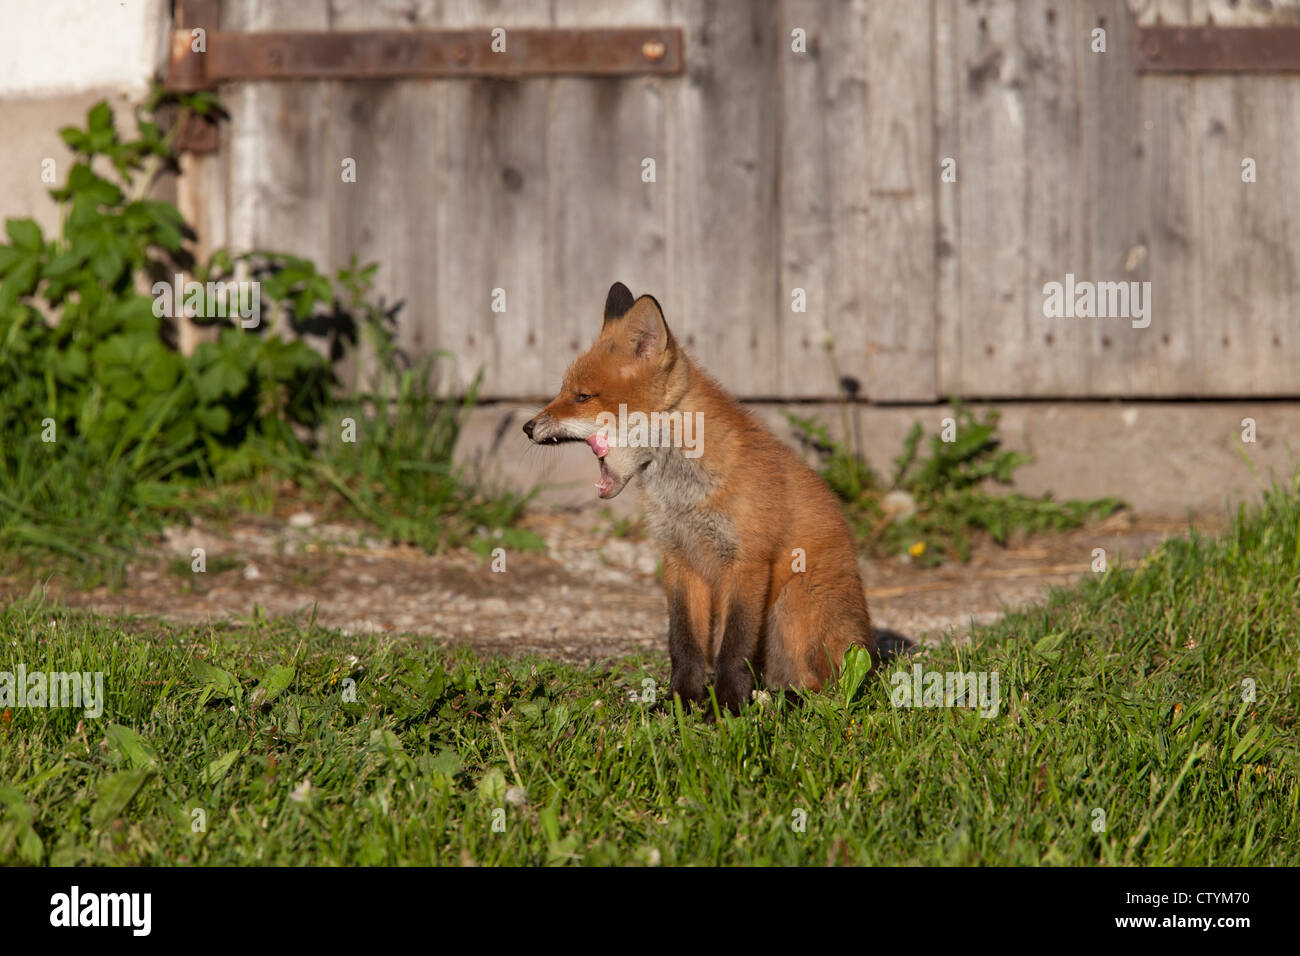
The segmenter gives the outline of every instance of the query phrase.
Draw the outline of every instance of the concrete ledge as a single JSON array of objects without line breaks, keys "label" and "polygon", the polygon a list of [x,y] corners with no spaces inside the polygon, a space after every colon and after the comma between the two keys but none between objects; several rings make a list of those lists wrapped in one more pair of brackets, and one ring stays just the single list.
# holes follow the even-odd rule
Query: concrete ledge
[{"label": "concrete ledge", "polygon": [[[971,404],[974,410],[995,407],[1002,412],[999,431],[1006,447],[1035,455],[1035,461],[1017,471],[1016,489],[1028,494],[1050,493],[1058,499],[1118,495],[1141,512],[1181,516],[1187,512],[1222,512],[1226,507],[1254,500],[1268,483],[1270,470],[1283,482],[1300,464],[1300,402],[1248,401],[1225,402],[1091,402]],[[596,499],[593,488],[596,473],[590,452],[582,446],[536,447],[527,442],[520,427],[541,406],[501,403],[472,409],[458,451],[458,460],[476,470],[481,480],[523,490],[535,484],[544,485],[539,504],[558,507],[601,506],[621,516],[637,513],[641,496],[626,492],[607,504]],[[887,476],[913,422],[921,421],[928,435],[937,433],[950,408],[944,405],[904,406],[858,406],[850,408],[850,420],[872,466]],[[836,404],[758,404],[749,406],[781,437],[797,448],[794,432],[782,412],[819,419],[837,437],[843,436],[842,412]],[[1237,447],[1245,417],[1255,420],[1257,442],[1243,446],[1259,475],[1253,474]]]}]

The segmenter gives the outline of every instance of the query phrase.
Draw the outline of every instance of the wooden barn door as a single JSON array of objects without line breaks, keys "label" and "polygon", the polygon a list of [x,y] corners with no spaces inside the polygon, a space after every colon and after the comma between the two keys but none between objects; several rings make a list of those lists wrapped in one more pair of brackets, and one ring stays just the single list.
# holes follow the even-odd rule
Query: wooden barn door
[{"label": "wooden barn door", "polygon": [[[1189,49],[1175,36],[1153,58],[1138,49],[1156,23],[1277,27],[1300,21],[1300,0],[1278,0],[1267,10],[1215,0],[583,0],[550,5],[514,0],[390,4],[350,0],[220,0],[223,31],[385,31],[658,28],[681,30],[680,69],[627,74],[254,79],[224,83],[220,91],[232,114],[217,155],[187,159],[190,202],[203,235],[238,249],[284,248],[338,268],[352,255],[380,263],[379,286],[399,312],[400,344],[415,355],[444,350],[455,356],[457,388],[482,367],[487,397],[532,399],[550,394],[569,360],[593,338],[605,289],[616,279],[661,299],[674,329],[726,386],[747,399],[832,399],[838,390],[827,347],[860,396],[880,402],[929,402],[948,395],[1002,399],[1295,395],[1300,388],[1297,284],[1300,76],[1293,72],[1230,72],[1232,55],[1180,74],[1162,69]],[[1045,318],[1043,286],[1076,280],[1149,284],[1151,325],[1140,329],[1121,319]],[[342,161],[355,163],[356,182],[341,180]],[[1255,162],[1257,181],[1243,182],[1244,160]],[[493,311],[494,290],[503,290],[506,311]]]},{"label": "wooden barn door", "polygon": [[[1186,59],[1187,72],[1163,72],[1169,64],[1139,61],[1145,27],[1199,24],[1275,29],[1300,23],[1300,5],[1291,0],[1266,5],[1174,0],[1118,0],[936,0],[937,154],[958,157],[959,181],[938,194],[940,392],[995,398],[1189,397],[1300,395],[1300,293],[1296,257],[1300,244],[1300,150],[1300,74],[1237,71],[1258,68],[1249,51],[1263,46],[1263,33],[1228,37],[1245,55]],[[1121,319],[1050,319],[1043,316],[1044,284],[1077,280],[1150,283],[1151,322],[1143,329]],[[1187,49],[1189,37],[1167,34],[1155,60]],[[1093,30],[1105,31],[1105,52],[1093,52]],[[1243,182],[1243,162],[1250,159],[1258,180]]]},{"label": "wooden barn door", "polygon": [[[249,80],[222,84],[221,94],[231,113],[217,155],[190,159],[187,189],[205,234],[220,245],[291,250],[338,267],[352,254],[380,263],[380,290],[402,306],[400,344],[417,355],[443,349],[455,356],[461,385],[481,366],[490,398],[535,398],[552,392],[566,364],[594,335],[604,292],[615,278],[659,297],[676,332],[729,388],[750,399],[833,397],[837,388],[826,346],[833,343],[840,372],[858,382],[864,398],[932,400],[935,372],[930,5],[907,1],[585,0],[552,5],[514,0],[400,5],[348,0],[304,0],[291,4],[220,0],[220,30],[231,32],[681,27],[686,69],[674,76]],[[340,181],[339,163],[354,160],[356,183]],[[492,312],[494,289],[504,289],[506,312]]]}]

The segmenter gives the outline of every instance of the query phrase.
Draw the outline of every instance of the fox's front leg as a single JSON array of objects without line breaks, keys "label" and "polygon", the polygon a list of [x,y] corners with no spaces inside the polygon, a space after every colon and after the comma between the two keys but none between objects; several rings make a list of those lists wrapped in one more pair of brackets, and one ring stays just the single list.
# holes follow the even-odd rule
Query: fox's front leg
[{"label": "fox's front leg", "polygon": [[753,668],[756,664],[768,585],[769,569],[763,566],[737,566],[730,577],[724,629],[718,655],[714,685],[719,707],[737,714],[750,699],[755,686]]},{"label": "fox's front leg", "polygon": [[664,561],[664,580],[669,606],[669,652],[672,670],[668,697],[665,703],[670,703],[674,694],[682,699],[684,707],[703,703],[707,697],[705,689],[708,666],[710,615],[709,590],[704,581],[690,569],[666,555]]}]

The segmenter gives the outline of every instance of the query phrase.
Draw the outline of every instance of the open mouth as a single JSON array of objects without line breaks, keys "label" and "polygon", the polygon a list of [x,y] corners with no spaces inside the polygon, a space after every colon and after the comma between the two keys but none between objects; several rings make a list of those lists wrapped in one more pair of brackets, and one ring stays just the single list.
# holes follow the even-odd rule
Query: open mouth
[{"label": "open mouth", "polygon": [[617,484],[617,480],[609,470],[603,457],[599,459],[600,473],[600,477],[595,486],[599,497],[603,499],[609,497]]},{"label": "open mouth", "polygon": [[615,490],[619,483],[613,473],[609,470],[605,458],[611,448],[607,439],[602,433],[596,433],[586,440],[599,460],[600,476],[595,486],[599,497],[603,499],[610,497]]}]

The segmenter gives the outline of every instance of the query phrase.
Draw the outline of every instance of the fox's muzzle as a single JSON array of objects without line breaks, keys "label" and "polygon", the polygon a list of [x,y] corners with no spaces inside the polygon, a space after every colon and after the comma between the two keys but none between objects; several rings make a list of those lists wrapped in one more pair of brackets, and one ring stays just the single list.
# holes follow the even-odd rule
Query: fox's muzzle
[{"label": "fox's muzzle", "polygon": [[544,411],[524,423],[523,430],[526,436],[537,445],[556,445],[567,442],[575,442],[584,440],[580,435],[574,434],[571,427],[566,427],[566,423],[560,421],[548,412]]}]

